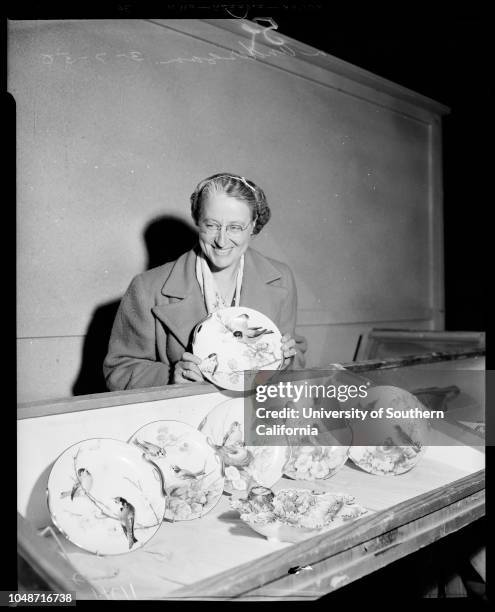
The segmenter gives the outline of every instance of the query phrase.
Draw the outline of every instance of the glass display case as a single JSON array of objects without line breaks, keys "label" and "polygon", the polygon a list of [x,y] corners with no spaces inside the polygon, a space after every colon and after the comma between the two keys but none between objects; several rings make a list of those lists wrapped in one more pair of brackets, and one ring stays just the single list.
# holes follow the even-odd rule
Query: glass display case
[{"label": "glass display case", "polygon": [[[65,449],[80,441],[97,437],[127,441],[146,424],[164,419],[180,421],[198,428],[212,409],[228,400],[228,394],[209,384],[174,385],[169,387],[98,394],[48,402],[36,402],[18,406],[18,543],[24,569],[20,581],[34,571],[53,591],[75,591],[79,599],[274,599],[315,599],[334,591],[476,521],[485,514],[484,399],[484,351],[478,350],[454,353],[417,355],[404,358],[343,364],[349,374],[378,384],[395,385],[422,399],[422,405],[440,407],[446,417],[431,422],[434,435],[416,467],[397,476],[380,476],[368,473],[349,461],[330,477],[317,480],[318,491],[336,496],[342,493],[355,497],[367,512],[349,523],[310,536],[296,543],[267,538],[251,529],[231,507],[231,494],[226,490],[211,511],[193,520],[164,521],[154,536],[144,545],[123,555],[95,555],[73,544],[53,525],[46,501],[46,487],[53,464]],[[312,489],[315,481],[289,479],[283,476],[270,488],[275,492],[289,488]],[[312,572],[289,573],[289,568],[311,566]]]}]

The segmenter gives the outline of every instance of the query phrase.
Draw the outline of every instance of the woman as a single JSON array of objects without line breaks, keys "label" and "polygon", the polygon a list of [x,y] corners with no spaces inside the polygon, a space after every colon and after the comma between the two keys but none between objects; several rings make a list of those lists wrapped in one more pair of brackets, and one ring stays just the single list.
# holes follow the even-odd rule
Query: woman
[{"label": "woman", "polygon": [[158,386],[174,383],[198,382],[205,380],[199,368],[201,360],[190,351],[192,334],[197,323],[219,308],[230,306],[242,306],[256,309],[270,318],[282,332],[283,367],[304,367],[305,338],[295,336],[297,296],[293,275],[287,265],[265,257],[250,247],[252,236],[257,235],[268,221],[271,213],[262,189],[239,175],[220,173],[201,181],[191,196],[191,213],[199,231],[199,245],[176,260],[144,272],[134,278],[122,300],[114,323],[103,369],[108,388],[112,390]]}]

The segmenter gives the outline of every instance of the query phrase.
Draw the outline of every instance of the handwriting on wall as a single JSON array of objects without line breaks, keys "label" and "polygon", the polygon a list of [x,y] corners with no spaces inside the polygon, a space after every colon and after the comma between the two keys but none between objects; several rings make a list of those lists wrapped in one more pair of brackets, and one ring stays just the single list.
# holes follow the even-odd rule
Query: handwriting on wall
[{"label": "handwriting on wall", "polygon": [[[148,58],[141,52],[137,50],[130,50],[117,53],[99,52],[94,54],[79,56],[74,56],[67,52],[58,50],[54,53],[40,53],[42,63],[49,66],[62,62],[66,69],[79,62],[98,62],[105,64],[121,59],[137,63],[144,62],[151,62],[157,65],[178,64],[185,64],[190,63],[216,65],[220,62],[241,59],[254,61],[274,57],[296,57],[297,55],[313,57],[327,55],[322,51],[309,52],[295,49],[288,45],[282,37],[273,33],[279,26],[270,18],[254,18],[255,23],[242,23],[242,29],[250,34],[250,42],[238,41],[240,51],[232,50],[224,55],[212,52],[204,56],[178,57],[163,59],[154,59]],[[270,49],[257,47],[257,40],[260,35],[268,43],[277,47]],[[267,22],[267,26],[261,26],[259,22]]]}]

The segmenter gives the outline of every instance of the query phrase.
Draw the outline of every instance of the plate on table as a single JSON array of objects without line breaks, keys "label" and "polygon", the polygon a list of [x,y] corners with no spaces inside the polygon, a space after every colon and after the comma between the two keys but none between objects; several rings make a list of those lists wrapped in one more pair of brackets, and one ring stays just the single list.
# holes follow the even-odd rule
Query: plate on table
[{"label": "plate on table", "polygon": [[271,487],[282,477],[283,468],[287,460],[288,446],[246,446],[244,442],[244,401],[252,401],[248,398],[234,398],[215,406],[199,425],[199,429],[206,438],[210,446],[215,450],[223,465],[225,476],[225,483],[224,487],[227,492],[244,491],[254,484]]},{"label": "plate on table", "polygon": [[123,441],[106,438],[96,438],[82,441],[66,449],[56,460],[49,475],[47,490],[48,507],[54,524],[74,544],[93,553],[104,555],[126,553],[140,548],[154,535],[161,525],[165,509],[165,498],[163,494],[160,475],[155,467],[143,458],[141,452]]},{"label": "plate on table", "polygon": [[192,350],[202,361],[199,367],[205,377],[219,387],[236,391],[243,391],[251,388],[256,372],[260,370],[277,370],[283,363],[280,332],[276,326],[268,317],[253,309],[242,307],[231,307],[219,310],[210,315],[196,326],[193,339]]},{"label": "plate on table", "polygon": [[[347,419],[339,418],[326,418],[314,415],[306,417],[299,417],[299,419],[292,419],[290,425],[315,427],[318,432],[317,436],[299,436],[298,444],[292,442],[288,459],[284,469],[284,474],[292,479],[314,481],[330,478],[342,468],[348,459],[350,447],[352,443],[352,430]],[[324,404],[321,399],[311,399],[305,400],[305,405],[315,409],[337,410],[341,407],[336,399],[325,399]],[[300,411],[304,404],[288,402],[294,407]]]},{"label": "plate on table", "polygon": [[326,479],[337,473],[345,464],[349,455],[349,445],[340,444],[335,446],[323,446],[319,445],[303,446],[295,446],[291,447],[289,456],[286,464],[284,468],[284,474],[296,480],[311,480]]},{"label": "plate on table", "polygon": [[[407,472],[416,466],[426,451],[431,427],[428,419],[420,418],[403,418],[385,417],[387,409],[392,409],[394,414],[406,414],[412,410],[419,414],[427,409],[413,394],[398,387],[382,385],[370,388],[365,399],[361,400],[364,409],[373,410],[384,409],[384,417],[375,419],[367,418],[363,421],[354,421],[350,424],[353,431],[353,444],[349,450],[349,457],[360,468],[372,474],[379,475],[397,475]],[[378,441],[382,443],[373,447],[371,443]]]},{"label": "plate on table", "polygon": [[255,497],[249,496],[245,499],[232,500],[230,504],[233,509],[239,512],[241,520],[252,529],[270,540],[294,543],[341,526],[370,512],[368,509],[357,503],[353,496],[342,493],[335,493],[316,491],[312,491],[305,489],[282,489],[260,501]]},{"label": "plate on table", "polygon": [[140,451],[142,456],[157,466],[160,471],[167,500],[164,518],[172,521],[198,519],[208,512],[217,504],[223,491],[224,481],[221,463],[213,448],[208,444],[205,436],[195,428],[188,424],[173,420],[162,420],[149,423],[138,430],[129,440],[129,444]]}]

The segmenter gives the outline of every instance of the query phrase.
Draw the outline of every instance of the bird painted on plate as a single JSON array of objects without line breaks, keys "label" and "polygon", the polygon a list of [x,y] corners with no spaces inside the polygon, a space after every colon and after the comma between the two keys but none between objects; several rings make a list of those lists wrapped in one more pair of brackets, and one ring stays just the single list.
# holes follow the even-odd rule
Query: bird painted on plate
[{"label": "bird painted on plate", "polygon": [[145,456],[149,456],[153,458],[161,458],[166,457],[167,454],[164,448],[152,443],[145,441],[139,441],[138,439],[134,439],[134,444],[143,450]]},{"label": "bird painted on plate", "polygon": [[71,502],[76,497],[91,489],[93,482],[92,476],[89,471],[85,468],[79,468],[77,471],[77,480],[74,485],[71,491],[66,491],[61,493],[60,497],[62,498],[70,496]]},{"label": "bird painted on plate", "polygon": [[218,367],[218,357],[216,353],[211,353],[207,358],[203,359],[199,367],[199,368],[203,373],[210,374],[210,377],[214,375]]},{"label": "bird painted on plate", "polygon": [[175,473],[177,477],[183,480],[195,480],[200,476],[205,475],[206,461],[203,468],[197,472],[193,472],[183,468],[181,468],[177,465],[170,465],[171,470]]},{"label": "bird painted on plate", "polygon": [[234,421],[224,436],[222,444],[220,448],[220,453],[224,459],[226,465],[232,465],[238,467],[242,467],[248,465],[253,458],[252,454],[246,447],[243,437],[242,426],[240,422]]},{"label": "bird painted on plate", "polygon": [[421,451],[422,446],[420,442],[414,440],[404,431],[400,425],[394,425],[395,428],[402,441],[411,446],[417,453]]},{"label": "bird painted on plate", "polygon": [[239,442],[229,446],[215,444],[208,436],[207,441],[210,447],[214,449],[221,462],[222,470],[222,475],[225,475],[225,467],[231,466],[238,467],[244,467],[250,464],[253,459],[253,456],[250,450],[245,446],[244,442]]},{"label": "bird painted on plate", "polygon": [[124,533],[128,541],[129,550],[138,541],[135,537],[134,532],[135,507],[122,497],[117,497],[113,500],[119,505],[118,512],[119,519]]},{"label": "bird painted on plate", "polygon": [[267,334],[274,333],[273,330],[269,330],[260,326],[253,327],[249,327],[249,315],[244,313],[233,318],[224,325],[232,332],[233,336],[242,342],[248,343],[258,338],[262,335]]},{"label": "bird painted on plate", "polygon": [[241,423],[235,420],[230,426],[224,436],[222,443],[223,446],[230,446],[238,444],[243,442],[243,436]]}]

